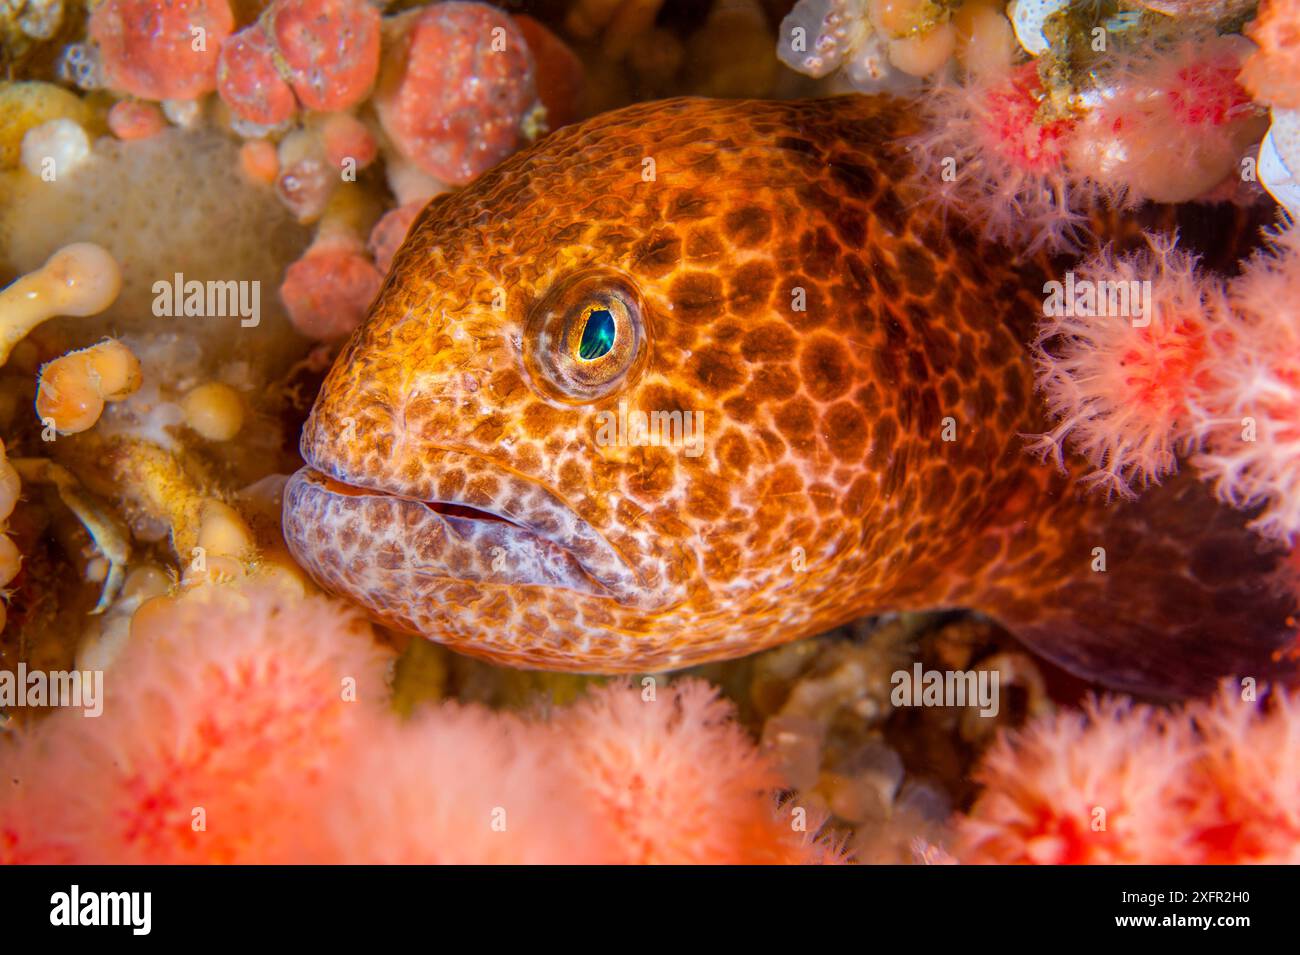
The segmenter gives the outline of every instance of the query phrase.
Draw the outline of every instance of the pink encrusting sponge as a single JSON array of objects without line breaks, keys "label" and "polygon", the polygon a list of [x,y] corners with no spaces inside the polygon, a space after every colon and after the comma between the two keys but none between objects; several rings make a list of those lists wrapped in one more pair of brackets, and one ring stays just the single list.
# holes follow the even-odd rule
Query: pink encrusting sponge
[{"label": "pink encrusting sponge", "polygon": [[291,118],[299,106],[307,110],[332,111],[348,109],[368,97],[378,71],[380,48],[380,15],[366,0],[274,0],[263,12],[258,21],[237,33],[221,49],[218,90],[223,100],[237,117],[256,125],[273,126]]},{"label": "pink encrusting sponge", "polygon": [[399,153],[426,173],[449,185],[464,185],[515,151],[529,137],[524,123],[538,105],[534,59],[518,26],[505,13],[481,3],[445,2],[413,10],[391,20],[395,41],[385,52],[384,66],[374,98],[379,120]]},{"label": "pink encrusting sponge", "polygon": [[111,88],[148,100],[193,99],[215,89],[218,50],[234,28],[234,17],[228,0],[175,0],[166,4],[151,0],[105,0],[91,13],[88,32],[98,47],[106,83]]}]

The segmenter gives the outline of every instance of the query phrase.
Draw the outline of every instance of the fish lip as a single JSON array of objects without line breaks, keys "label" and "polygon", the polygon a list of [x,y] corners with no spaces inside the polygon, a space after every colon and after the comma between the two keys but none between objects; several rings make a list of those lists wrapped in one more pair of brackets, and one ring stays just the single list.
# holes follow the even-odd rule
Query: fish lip
[{"label": "fish lip", "polygon": [[[634,568],[601,534],[545,485],[514,476],[555,503],[580,531],[586,531],[588,545],[580,548],[516,515],[500,513],[482,504],[441,498],[434,500],[386,487],[371,479],[340,473],[340,469],[304,454],[305,466],[292,477],[312,482],[319,491],[338,497],[380,498],[421,504],[427,508],[430,520],[445,519],[472,521],[495,519],[515,528],[521,533],[556,546],[572,558],[591,587],[574,586],[569,589],[633,607],[656,608],[664,601],[643,586]],[[462,515],[447,515],[437,509],[438,505],[450,505],[486,514],[489,518],[475,518]],[[504,476],[512,474],[479,455],[439,448],[439,453],[472,457],[493,467],[493,471]]]}]

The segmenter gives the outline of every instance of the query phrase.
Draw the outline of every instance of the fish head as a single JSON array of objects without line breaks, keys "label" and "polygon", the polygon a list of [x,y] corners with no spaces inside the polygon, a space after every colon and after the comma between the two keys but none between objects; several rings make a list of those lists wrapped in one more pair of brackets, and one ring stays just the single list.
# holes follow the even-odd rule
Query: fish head
[{"label": "fish head", "polygon": [[303,429],[301,448],[306,464],[286,489],[283,529],[293,554],[324,587],[357,601],[381,620],[480,656],[521,665],[597,671],[641,671],[753,650],[743,631],[757,619],[799,627],[805,609],[792,598],[800,552],[828,559],[854,546],[863,503],[876,488],[862,467],[870,423],[851,395],[859,369],[835,328],[830,284],[841,242],[822,214],[808,215],[806,187],[825,177],[815,157],[776,142],[783,131],[777,119],[738,126],[733,105],[686,100],[636,107],[559,131],[458,192],[436,197],[416,219],[366,320],[342,350]]}]

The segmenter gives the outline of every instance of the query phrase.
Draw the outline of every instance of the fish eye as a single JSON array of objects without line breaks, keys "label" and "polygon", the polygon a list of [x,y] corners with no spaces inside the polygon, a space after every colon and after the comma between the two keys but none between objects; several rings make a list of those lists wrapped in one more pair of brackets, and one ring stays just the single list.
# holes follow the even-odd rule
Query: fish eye
[{"label": "fish eye", "polygon": [[634,284],[623,274],[607,269],[591,269],[571,275],[558,282],[533,309],[526,322],[523,346],[525,367],[533,384],[553,399],[567,403],[587,403],[603,398],[624,386],[639,369],[646,350],[646,333],[641,300]]},{"label": "fish eye", "polygon": [[613,347],[616,337],[616,322],[608,308],[597,307],[589,310],[584,321],[579,344],[579,358],[584,361],[596,360],[608,353]]}]

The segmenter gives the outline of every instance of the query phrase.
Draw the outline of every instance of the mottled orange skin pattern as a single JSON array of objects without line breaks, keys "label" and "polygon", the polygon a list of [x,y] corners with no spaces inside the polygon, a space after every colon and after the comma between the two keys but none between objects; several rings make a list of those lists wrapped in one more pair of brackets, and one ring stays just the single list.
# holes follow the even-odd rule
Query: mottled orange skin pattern
[{"label": "mottled orange skin pattern", "polygon": [[[377,301],[331,370],[301,438],[305,467],[286,488],[284,527],[292,552],[324,587],[355,600],[381,620],[475,655],[514,665],[597,672],[649,672],[753,652],[880,611],[961,607],[985,611],[1064,666],[1117,686],[1164,694],[1192,693],[1233,669],[1263,676],[1295,605],[1271,580],[1276,561],[1198,486],[1181,480],[1122,506],[1079,494],[1075,478],[1026,455],[1022,435],[1044,431],[1025,342],[1041,309],[1045,264],[1019,263],[928,208],[902,142],[915,130],[914,109],[897,100],[856,96],[817,101],[735,102],[682,99],[638,105],[560,130],[458,192],[435,198],[415,222]],[[593,270],[629,284],[639,296],[646,344],[640,361],[614,391],[594,401],[559,400],[540,385],[525,359],[530,318],[555,291]],[[629,408],[703,413],[703,454],[691,458],[679,447],[602,446],[597,412]],[[437,512],[423,502],[463,505],[480,513]],[[1106,548],[1106,571],[1094,571],[1096,547]]]}]

